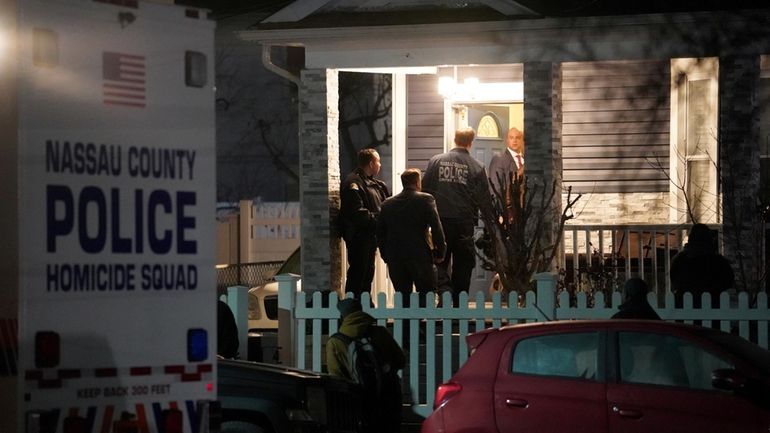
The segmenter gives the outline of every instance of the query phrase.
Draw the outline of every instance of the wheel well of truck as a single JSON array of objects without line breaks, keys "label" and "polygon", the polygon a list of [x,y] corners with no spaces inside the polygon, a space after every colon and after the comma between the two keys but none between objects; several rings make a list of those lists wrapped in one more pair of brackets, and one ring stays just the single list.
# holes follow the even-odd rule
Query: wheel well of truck
[{"label": "wheel well of truck", "polygon": [[261,427],[268,433],[274,433],[273,427],[269,419],[264,414],[247,410],[233,409],[222,409],[222,422],[231,421],[240,421],[252,423]]}]

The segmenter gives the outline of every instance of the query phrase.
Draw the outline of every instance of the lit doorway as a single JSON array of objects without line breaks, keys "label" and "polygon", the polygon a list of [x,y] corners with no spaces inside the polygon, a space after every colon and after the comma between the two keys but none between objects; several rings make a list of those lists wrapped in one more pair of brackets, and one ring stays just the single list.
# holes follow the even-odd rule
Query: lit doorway
[{"label": "lit doorway", "polygon": [[[493,103],[475,102],[451,104],[452,115],[448,116],[452,121],[452,125],[447,129],[453,131],[459,127],[470,126],[476,131],[476,138],[471,149],[472,156],[482,163],[488,171],[490,162],[493,156],[505,149],[505,138],[509,129],[515,127],[523,132],[523,102],[497,102]],[[480,291],[488,295],[494,273],[483,269],[481,261],[478,257],[472,274],[469,295],[471,299],[475,299],[476,293]],[[475,240],[483,235],[483,225],[480,220],[475,230]]]}]

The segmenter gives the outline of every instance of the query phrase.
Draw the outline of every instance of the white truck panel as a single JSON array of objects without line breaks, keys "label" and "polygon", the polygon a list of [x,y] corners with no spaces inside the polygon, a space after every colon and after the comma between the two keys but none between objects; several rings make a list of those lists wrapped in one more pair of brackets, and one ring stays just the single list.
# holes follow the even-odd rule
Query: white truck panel
[{"label": "white truck panel", "polygon": [[[20,403],[17,429],[22,432],[24,414],[31,410],[59,410],[63,416],[74,411],[90,419],[95,433],[124,409],[144,417],[148,431],[156,432],[154,409],[177,405],[187,413],[185,431],[193,431],[193,401],[216,398],[216,318],[214,257],[215,167],[214,96],[214,24],[204,18],[185,17],[185,8],[141,2],[135,8],[97,2],[30,0],[20,4],[19,24],[17,145],[2,148],[4,164],[8,155],[18,152],[18,215],[18,282],[5,286],[19,291],[19,347],[17,399]],[[40,331],[53,331],[60,336],[60,362],[46,369],[35,365],[35,335]],[[197,88],[185,84],[185,52],[205,54],[207,83]],[[208,355],[203,361],[188,362],[187,341],[191,328],[208,331]],[[35,48],[54,34],[56,65],[36,63]],[[13,300],[16,295],[4,294],[0,300]],[[14,320],[6,310],[0,320]],[[3,130],[4,140],[12,133]]]}]

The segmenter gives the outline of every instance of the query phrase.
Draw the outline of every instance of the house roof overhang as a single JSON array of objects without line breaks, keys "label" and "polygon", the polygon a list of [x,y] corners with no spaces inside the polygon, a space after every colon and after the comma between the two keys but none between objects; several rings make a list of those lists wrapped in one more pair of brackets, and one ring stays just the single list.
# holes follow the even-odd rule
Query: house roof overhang
[{"label": "house roof overhang", "polygon": [[746,11],[708,12],[600,17],[518,19],[502,21],[344,27],[326,27],[247,30],[237,33],[241,39],[267,45],[304,46],[306,51],[306,68],[416,67],[455,64],[501,64],[505,63],[585,61],[634,59],[658,59],[759,54],[770,53],[770,9]]},{"label": "house roof overhang", "polygon": [[401,19],[396,24],[419,23],[453,20],[458,21],[469,21],[469,17],[482,17],[486,20],[494,20],[518,16],[541,16],[538,13],[516,1],[510,0],[467,0],[462,2],[435,0],[368,0],[364,2],[357,0],[303,0],[290,3],[260,22],[260,28],[281,27],[315,27],[319,23],[335,27],[348,25],[350,21],[380,25],[391,19]]}]

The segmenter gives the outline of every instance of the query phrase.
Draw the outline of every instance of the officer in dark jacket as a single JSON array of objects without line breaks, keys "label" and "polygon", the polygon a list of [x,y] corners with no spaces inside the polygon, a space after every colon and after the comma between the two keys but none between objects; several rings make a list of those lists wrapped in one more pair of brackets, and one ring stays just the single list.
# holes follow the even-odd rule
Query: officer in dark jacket
[{"label": "officer in dark jacket", "polygon": [[374,265],[376,246],[376,220],[379,213],[381,204],[390,194],[385,183],[373,177],[379,173],[381,166],[379,154],[371,147],[358,152],[358,168],[348,175],[341,187],[340,232],[346,244],[349,263],[345,291],[354,293],[356,297],[360,297],[361,293],[370,291],[374,273]]},{"label": "officer in dark jacket", "polygon": [[[492,206],[488,180],[484,166],[470,155],[469,151],[475,136],[474,130],[468,127],[457,130],[454,137],[455,147],[448,152],[433,157],[428,164],[423,182],[423,191],[434,196],[447,244],[447,253],[443,262],[438,264],[438,285],[440,290],[451,290],[454,303],[458,302],[459,293],[469,289],[471,274],[475,264],[475,250],[473,242],[474,228],[478,218],[478,212],[481,207]],[[450,260],[452,264],[451,276],[448,267]]]},{"label": "officer in dark jacket", "polygon": [[377,239],[381,254],[388,266],[388,272],[395,289],[404,296],[404,306],[410,306],[409,299],[414,284],[420,296],[420,303],[424,305],[425,294],[436,289],[436,279],[434,271],[434,261],[442,262],[446,248],[443,231],[439,218],[434,197],[429,194],[421,192],[420,169],[407,169],[400,175],[404,190],[399,194],[386,200],[383,204],[377,224]]}]

